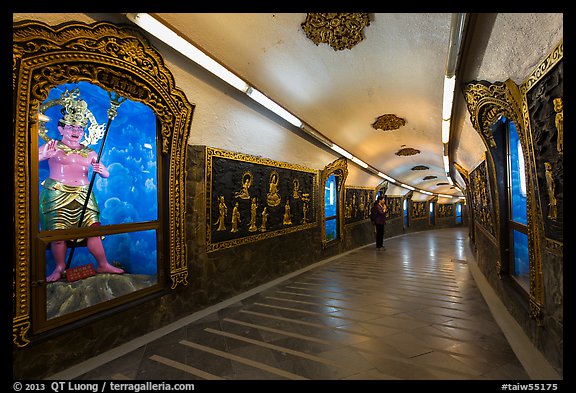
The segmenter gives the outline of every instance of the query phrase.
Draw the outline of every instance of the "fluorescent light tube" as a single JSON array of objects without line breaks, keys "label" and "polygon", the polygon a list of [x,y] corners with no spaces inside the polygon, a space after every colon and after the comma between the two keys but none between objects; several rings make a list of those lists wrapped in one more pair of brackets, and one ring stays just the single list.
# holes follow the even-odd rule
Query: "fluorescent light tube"
[{"label": "fluorescent light tube", "polygon": [[352,159],[353,155],[348,152],[337,145],[336,144],[332,144],[331,148],[335,151],[347,158],[350,159]]},{"label": "fluorescent light tube", "polygon": [[302,122],[296,117],[259,91],[251,87],[247,90],[246,94],[251,98],[265,107],[278,115],[287,121],[295,126],[300,128],[302,126]]},{"label": "fluorescent light tube", "polygon": [[367,164],[361,160],[354,156],[351,159],[352,161],[361,166],[365,168],[368,168],[368,164]]},{"label": "fluorescent light tube", "polygon": [[240,91],[245,92],[250,87],[247,83],[196,47],[163,24],[149,14],[145,13],[127,13],[126,15],[131,21],[193,61]]}]

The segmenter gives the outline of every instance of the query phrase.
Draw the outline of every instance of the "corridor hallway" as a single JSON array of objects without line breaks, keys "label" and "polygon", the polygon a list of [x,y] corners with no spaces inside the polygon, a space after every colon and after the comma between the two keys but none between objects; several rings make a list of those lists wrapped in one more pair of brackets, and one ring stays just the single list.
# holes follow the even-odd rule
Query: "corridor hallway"
[{"label": "corridor hallway", "polygon": [[304,380],[499,380],[560,379],[507,314],[475,266],[468,239],[468,229],[463,227],[418,232],[385,239],[386,251],[378,251],[370,244],[318,263],[192,315],[155,332],[146,335],[46,379],[51,380],[267,380],[271,379]]}]

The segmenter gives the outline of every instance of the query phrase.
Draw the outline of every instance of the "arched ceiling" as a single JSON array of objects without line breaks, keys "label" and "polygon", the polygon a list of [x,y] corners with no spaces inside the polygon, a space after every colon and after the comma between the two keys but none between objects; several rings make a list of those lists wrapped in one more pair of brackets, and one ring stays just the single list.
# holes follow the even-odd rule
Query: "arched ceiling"
[{"label": "arched ceiling", "polygon": [[[336,49],[328,43],[316,43],[308,37],[303,26],[308,15],[304,13],[218,13],[183,14],[161,13],[155,15],[237,74],[336,144],[383,173],[403,183],[437,193],[463,195],[447,182],[443,161],[443,146],[441,137],[443,86],[449,45],[452,13],[404,14],[384,13],[368,14],[369,23],[361,31],[363,39],[350,48]],[[400,119],[396,129],[386,130],[385,121],[377,128],[373,125],[381,116]],[[414,166],[427,169],[413,170]]]},{"label": "arched ceiling", "polygon": [[[404,184],[436,194],[460,196],[465,185],[454,165],[469,172],[483,159],[486,148],[472,124],[461,91],[462,84],[472,81],[504,82],[509,79],[520,85],[563,37],[563,13],[493,13],[467,14],[456,68],[456,87],[449,146],[445,147],[442,142],[443,87],[449,51],[454,42],[451,38],[452,13],[367,13],[368,23],[360,27],[361,38],[343,49],[336,49],[327,42],[314,43],[323,29],[345,19],[317,19],[314,26],[305,29],[308,13],[159,13],[153,15],[229,69],[303,121],[307,126],[379,171]],[[110,19],[132,23],[125,14],[85,14],[97,20]],[[451,176],[458,188],[448,182],[443,161],[445,150],[449,151]],[[350,181],[357,186],[371,178],[372,185],[380,179],[372,174]],[[391,185],[392,194],[404,194],[409,190]],[[65,14],[51,14],[54,21],[75,17]],[[307,33],[306,29],[316,31],[316,35]],[[23,14],[14,18],[26,18],[30,15]]]}]

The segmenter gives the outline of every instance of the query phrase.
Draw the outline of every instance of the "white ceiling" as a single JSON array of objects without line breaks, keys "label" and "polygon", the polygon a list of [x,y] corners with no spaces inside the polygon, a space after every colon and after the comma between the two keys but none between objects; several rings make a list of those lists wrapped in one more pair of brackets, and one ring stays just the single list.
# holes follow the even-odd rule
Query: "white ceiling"
[{"label": "white ceiling", "polygon": [[[307,15],[303,13],[215,13],[185,14],[162,13],[154,14],[237,74],[335,143],[382,172],[406,184],[437,193],[462,195],[458,190],[438,183],[447,181],[444,170],[441,134],[443,88],[450,34],[451,13],[417,14],[369,14],[370,24],[364,28],[364,39],[351,49],[337,50],[324,43],[317,45],[307,37],[302,27]],[[406,120],[406,124],[397,130],[385,131],[371,127],[377,118],[384,114],[393,114]],[[411,156],[399,156],[394,153],[405,147],[420,150],[419,154]],[[418,165],[428,166],[428,170],[411,170]],[[424,176],[436,176],[437,178],[425,181]]]},{"label": "white ceiling", "polygon": [[[169,24],[175,30],[333,142],[378,170],[405,184],[436,193],[462,196],[460,189],[438,184],[447,182],[443,162],[443,146],[441,136],[443,84],[450,41],[451,13],[369,13],[370,24],[363,29],[364,39],[350,49],[336,50],[324,43],[317,45],[307,37],[302,27],[307,13],[160,13],[154,15]],[[483,159],[485,148],[478,134],[472,127],[466,105],[461,94],[461,84],[473,81],[503,82],[509,79],[520,85],[563,37],[563,13],[483,13],[468,15],[458,72],[450,145],[450,159],[470,171]],[[14,20],[40,17],[53,23],[69,20],[105,20],[131,22],[122,14],[13,14]],[[406,125],[391,131],[374,130],[372,123],[382,114],[393,114],[406,120]],[[401,148],[415,148],[421,152],[411,156],[400,156],[396,154]],[[461,187],[466,186],[456,171],[451,170],[453,178]],[[411,170],[416,166],[427,166],[428,170]],[[437,176],[430,180],[423,180],[427,176]],[[262,128],[255,123],[254,129]]]}]

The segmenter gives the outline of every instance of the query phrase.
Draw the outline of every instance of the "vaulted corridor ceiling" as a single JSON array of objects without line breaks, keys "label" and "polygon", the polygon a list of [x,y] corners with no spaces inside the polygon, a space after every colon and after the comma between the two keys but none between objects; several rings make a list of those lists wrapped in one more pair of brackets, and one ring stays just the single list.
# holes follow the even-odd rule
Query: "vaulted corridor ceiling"
[{"label": "vaulted corridor ceiling", "polygon": [[[372,173],[380,172],[405,185],[440,195],[462,196],[465,184],[453,163],[468,171],[482,160],[486,148],[471,123],[467,107],[462,97],[462,85],[471,81],[503,82],[509,79],[520,85],[537,64],[562,37],[563,14],[502,14],[396,13],[342,14],[268,13],[161,13],[154,16],[297,117],[322,141],[339,146],[368,166]],[[444,83],[446,75],[455,72],[456,80],[454,104],[451,113],[450,140],[445,146],[442,136]],[[448,177],[443,155],[448,155],[450,164]],[[402,186],[400,194],[409,190]]]}]

